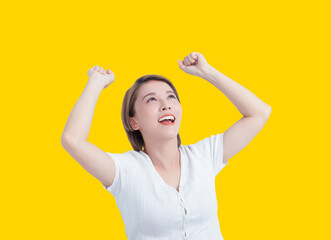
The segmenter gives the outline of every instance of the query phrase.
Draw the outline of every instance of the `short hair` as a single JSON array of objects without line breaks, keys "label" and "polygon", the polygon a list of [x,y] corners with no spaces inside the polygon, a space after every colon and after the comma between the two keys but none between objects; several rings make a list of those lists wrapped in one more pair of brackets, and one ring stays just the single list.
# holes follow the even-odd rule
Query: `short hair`
[{"label": "short hair", "polygon": [[[171,87],[175,94],[179,102],[180,102],[176,89],[170,80],[161,75],[149,74],[150,75],[145,75],[137,79],[133,85],[126,91],[123,102],[122,107],[121,116],[123,125],[131,145],[135,151],[143,150],[143,146],[145,149],[145,144],[141,133],[139,130],[135,130],[131,127],[130,122],[130,117],[134,117],[136,112],[135,108],[135,104],[137,97],[138,89],[145,83],[152,80],[165,82]],[[179,149],[181,143],[181,138],[178,132],[177,139],[177,144]]]}]

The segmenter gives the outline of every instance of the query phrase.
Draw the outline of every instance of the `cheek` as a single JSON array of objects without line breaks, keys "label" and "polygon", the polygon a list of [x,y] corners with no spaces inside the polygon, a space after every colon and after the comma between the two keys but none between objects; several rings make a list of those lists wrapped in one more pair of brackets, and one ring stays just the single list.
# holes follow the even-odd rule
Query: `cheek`
[{"label": "cheek", "polygon": [[156,106],[150,106],[152,105],[148,106],[147,106],[142,109],[141,110],[140,115],[143,120],[144,118],[144,121],[151,121],[156,118],[159,114],[158,109]]},{"label": "cheek", "polygon": [[182,109],[180,104],[179,103],[175,105],[174,104],[175,109],[177,112],[178,113],[182,113]]},{"label": "cheek", "polygon": [[181,120],[182,116],[182,111],[181,107],[179,107],[177,112],[178,114],[178,116]]}]

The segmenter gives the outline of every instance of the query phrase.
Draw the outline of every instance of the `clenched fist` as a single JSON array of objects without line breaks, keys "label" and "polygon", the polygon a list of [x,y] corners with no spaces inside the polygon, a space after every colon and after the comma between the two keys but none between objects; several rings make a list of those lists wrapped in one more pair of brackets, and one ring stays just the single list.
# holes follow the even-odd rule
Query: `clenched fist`
[{"label": "clenched fist", "polygon": [[89,69],[87,74],[89,77],[88,84],[99,85],[100,85],[104,88],[103,89],[107,87],[112,83],[113,83],[115,78],[115,74],[108,68],[106,72],[103,68],[97,65]]},{"label": "clenched fist", "polygon": [[179,65],[180,69],[187,73],[192,75],[201,77],[204,74],[211,68],[212,68],[207,62],[203,55],[200,53],[194,52],[192,52],[184,58],[184,61],[177,60]]}]

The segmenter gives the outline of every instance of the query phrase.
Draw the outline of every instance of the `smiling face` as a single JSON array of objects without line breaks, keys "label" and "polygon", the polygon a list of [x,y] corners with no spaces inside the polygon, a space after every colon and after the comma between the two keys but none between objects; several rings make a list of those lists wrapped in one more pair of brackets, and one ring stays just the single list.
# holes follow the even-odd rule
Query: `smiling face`
[{"label": "smiling face", "polygon": [[[176,96],[173,90],[167,83],[161,81],[151,80],[141,85],[137,93],[137,98],[135,102],[135,116],[130,118],[130,123],[133,129],[140,131],[144,139],[146,139],[146,136],[153,139],[166,139],[177,138],[177,133],[178,135],[182,114],[182,110],[181,105]],[[175,120],[174,124],[168,125],[162,124],[158,121],[164,114],[172,114],[175,116]]]}]

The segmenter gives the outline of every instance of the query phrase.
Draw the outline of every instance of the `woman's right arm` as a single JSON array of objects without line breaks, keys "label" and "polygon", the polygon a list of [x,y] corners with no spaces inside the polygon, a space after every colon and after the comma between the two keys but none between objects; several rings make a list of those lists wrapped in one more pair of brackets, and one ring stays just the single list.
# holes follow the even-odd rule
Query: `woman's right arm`
[{"label": "woman's right arm", "polygon": [[71,112],[68,119],[61,137],[61,143],[65,150],[86,170],[100,181],[107,187],[111,185],[115,176],[115,164],[112,158],[102,150],[87,141],[91,125],[96,104],[102,90],[112,83],[114,81],[115,75],[110,70],[104,71],[102,67],[95,66],[88,71],[89,80],[83,92]]}]

